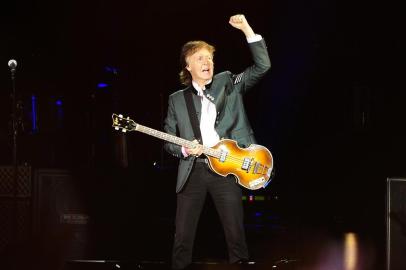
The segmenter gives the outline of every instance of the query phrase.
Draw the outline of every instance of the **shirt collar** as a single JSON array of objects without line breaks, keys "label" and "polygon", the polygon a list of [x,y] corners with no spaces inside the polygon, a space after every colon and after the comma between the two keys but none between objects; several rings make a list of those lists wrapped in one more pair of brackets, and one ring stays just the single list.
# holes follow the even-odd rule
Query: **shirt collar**
[{"label": "shirt collar", "polygon": [[[192,86],[193,84],[194,89],[196,89],[199,96],[203,96],[203,92],[204,88],[203,90],[195,81],[192,81]],[[209,89],[211,85],[212,80],[210,80],[210,82],[209,80],[207,84],[206,82],[205,89]]]}]

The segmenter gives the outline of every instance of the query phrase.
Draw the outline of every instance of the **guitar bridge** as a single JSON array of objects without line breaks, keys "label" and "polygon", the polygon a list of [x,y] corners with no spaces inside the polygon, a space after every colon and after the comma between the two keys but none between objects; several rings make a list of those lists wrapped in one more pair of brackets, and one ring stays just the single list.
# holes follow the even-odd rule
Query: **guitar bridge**
[{"label": "guitar bridge", "polygon": [[258,162],[256,162],[254,168],[253,172],[254,170],[254,174],[258,174],[258,171],[261,166],[262,165]]}]

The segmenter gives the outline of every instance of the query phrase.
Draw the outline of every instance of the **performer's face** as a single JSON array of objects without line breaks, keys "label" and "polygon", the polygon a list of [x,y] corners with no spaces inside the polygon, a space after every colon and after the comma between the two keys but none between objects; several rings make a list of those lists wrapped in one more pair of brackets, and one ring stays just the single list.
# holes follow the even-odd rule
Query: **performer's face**
[{"label": "performer's face", "polygon": [[212,79],[214,66],[213,59],[213,55],[205,48],[201,48],[191,55],[186,58],[187,66],[187,70],[191,73],[192,79],[200,85],[204,85],[208,81]]}]

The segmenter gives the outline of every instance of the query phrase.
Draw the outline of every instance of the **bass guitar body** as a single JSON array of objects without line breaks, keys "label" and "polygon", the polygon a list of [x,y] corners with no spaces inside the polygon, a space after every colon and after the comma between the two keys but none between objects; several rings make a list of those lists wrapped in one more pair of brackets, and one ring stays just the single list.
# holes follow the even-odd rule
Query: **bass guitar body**
[{"label": "bass guitar body", "polygon": [[266,148],[260,145],[253,144],[246,148],[240,148],[234,140],[224,139],[211,148],[222,154],[215,157],[211,156],[207,156],[210,168],[219,175],[226,176],[230,174],[234,175],[238,184],[248,189],[254,190],[265,187],[270,181],[273,168],[273,158],[271,152]]}]

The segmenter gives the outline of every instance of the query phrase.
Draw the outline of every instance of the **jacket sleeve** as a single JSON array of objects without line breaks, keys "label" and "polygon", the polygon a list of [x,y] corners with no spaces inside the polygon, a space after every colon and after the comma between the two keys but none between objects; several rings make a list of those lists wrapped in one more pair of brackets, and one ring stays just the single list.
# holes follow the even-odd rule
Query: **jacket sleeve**
[{"label": "jacket sleeve", "polygon": [[257,84],[270,68],[271,64],[265,41],[262,38],[262,40],[250,43],[249,44],[249,48],[250,48],[253,61],[253,65],[247,68],[241,73],[232,75],[232,81],[233,85],[238,85],[237,90],[243,93],[252,88],[256,84]]},{"label": "jacket sleeve", "polygon": [[[177,119],[174,105],[172,96],[169,97],[168,106],[168,110],[166,118],[164,122],[164,129],[166,133],[173,135],[178,136]],[[165,142],[164,147],[165,150],[169,153],[176,157],[184,159],[183,155],[181,151],[181,146],[169,142]]]}]

